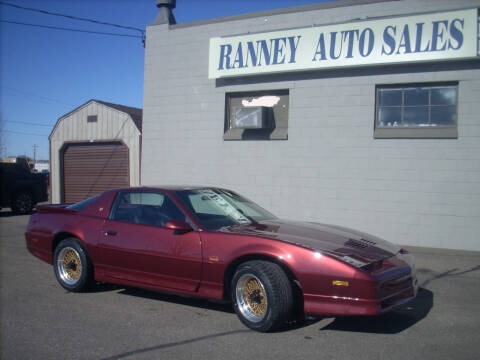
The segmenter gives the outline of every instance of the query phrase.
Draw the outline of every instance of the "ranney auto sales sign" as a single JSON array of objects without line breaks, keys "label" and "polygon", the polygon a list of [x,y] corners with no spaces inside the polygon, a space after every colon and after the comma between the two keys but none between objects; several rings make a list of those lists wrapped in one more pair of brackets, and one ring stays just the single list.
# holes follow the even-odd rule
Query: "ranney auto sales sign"
[{"label": "ranney auto sales sign", "polygon": [[213,79],[222,77],[264,73],[269,73],[379,64],[428,61],[450,59],[472,58],[477,56],[477,26],[477,9],[464,10],[349,23],[244,35],[228,37],[210,38],[209,69],[209,78]]}]

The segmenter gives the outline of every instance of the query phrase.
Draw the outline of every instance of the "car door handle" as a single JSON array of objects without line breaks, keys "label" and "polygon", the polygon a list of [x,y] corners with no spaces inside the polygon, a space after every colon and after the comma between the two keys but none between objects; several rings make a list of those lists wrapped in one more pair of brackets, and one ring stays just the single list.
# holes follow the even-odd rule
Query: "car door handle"
[{"label": "car door handle", "polygon": [[104,234],[109,236],[113,236],[117,234],[117,232],[113,230],[104,230]]}]

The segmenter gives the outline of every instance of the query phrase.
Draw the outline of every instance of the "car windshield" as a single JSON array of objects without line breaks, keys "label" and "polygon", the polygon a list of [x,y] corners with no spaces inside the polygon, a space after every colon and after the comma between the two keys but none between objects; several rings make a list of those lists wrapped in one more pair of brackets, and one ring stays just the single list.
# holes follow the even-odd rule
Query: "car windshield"
[{"label": "car windshield", "polygon": [[268,220],[275,219],[276,217],[258,205],[247,199],[231,191],[222,189],[210,189],[200,189],[176,191],[177,196],[195,217],[202,227],[210,230],[232,225],[248,224],[264,220]]}]

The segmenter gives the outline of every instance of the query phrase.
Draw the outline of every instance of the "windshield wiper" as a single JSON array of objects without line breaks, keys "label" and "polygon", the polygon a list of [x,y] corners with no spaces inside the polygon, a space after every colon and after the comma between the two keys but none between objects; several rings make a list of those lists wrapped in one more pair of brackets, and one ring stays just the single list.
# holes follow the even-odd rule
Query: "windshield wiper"
[{"label": "windshield wiper", "polygon": [[257,221],[251,217],[247,215],[246,215],[244,211],[238,208],[235,208],[235,210],[236,210],[250,221],[253,223],[257,223]]}]

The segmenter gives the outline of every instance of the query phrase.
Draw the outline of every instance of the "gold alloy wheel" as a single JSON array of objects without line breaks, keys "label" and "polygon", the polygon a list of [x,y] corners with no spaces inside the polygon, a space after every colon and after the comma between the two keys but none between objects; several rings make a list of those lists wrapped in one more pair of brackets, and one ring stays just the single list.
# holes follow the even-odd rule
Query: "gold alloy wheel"
[{"label": "gold alloy wheel", "polygon": [[69,285],[74,285],[80,278],[82,274],[82,268],[83,270],[81,259],[79,253],[74,249],[70,247],[64,247],[60,252],[58,256],[57,263],[57,267],[58,273],[62,281]]},{"label": "gold alloy wheel", "polygon": [[267,294],[263,285],[257,277],[251,274],[246,274],[241,276],[236,285],[236,297],[238,308],[243,316],[248,320],[254,322],[259,322],[264,318],[267,312],[268,306]]},{"label": "gold alloy wheel", "polygon": [[259,316],[264,316],[266,312],[267,306],[266,295],[262,285],[256,278],[252,278],[247,281],[245,288],[245,297],[248,304],[252,312]]}]

